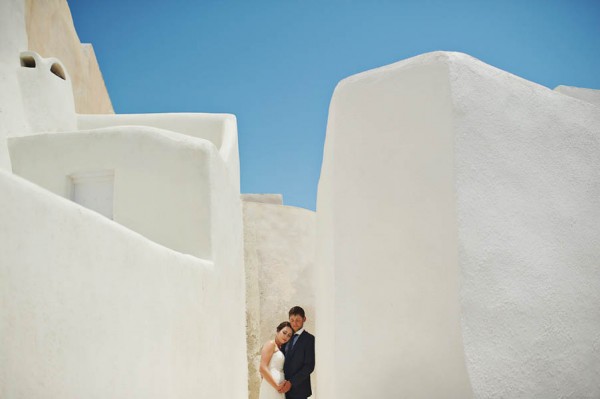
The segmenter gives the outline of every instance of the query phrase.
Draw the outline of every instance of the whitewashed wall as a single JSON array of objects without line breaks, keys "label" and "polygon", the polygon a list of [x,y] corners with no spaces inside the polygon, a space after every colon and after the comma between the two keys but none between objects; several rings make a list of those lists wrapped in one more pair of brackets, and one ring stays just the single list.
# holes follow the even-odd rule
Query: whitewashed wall
[{"label": "whitewashed wall", "polygon": [[23,0],[5,0],[0,2],[0,50],[0,84],[2,88],[0,92],[0,145],[0,169],[10,170],[10,161],[6,143],[6,137],[23,135],[31,131],[25,113],[19,84],[18,73],[20,68],[20,52],[27,49],[27,36],[25,28],[25,9]]},{"label": "whitewashed wall", "polygon": [[[212,383],[220,385],[221,397],[247,395],[247,374],[245,332],[245,282],[243,264],[242,217],[239,189],[231,184],[229,169],[213,144],[208,141],[149,127],[115,127],[84,132],[45,134],[11,139],[11,152],[15,172],[60,195],[66,195],[68,176],[74,172],[112,169],[114,173],[114,220],[170,248],[212,261],[214,271],[206,277],[208,282],[197,280],[199,291],[205,283],[216,287],[212,300],[215,305],[200,316],[206,329],[205,339],[221,349],[220,356],[228,360],[221,361],[211,356],[202,356],[201,365],[215,368],[216,375],[228,375],[232,382],[221,386],[222,382],[216,378]],[[138,367],[134,358],[125,355],[121,361],[134,367],[141,373],[147,373],[143,366]],[[132,254],[129,261],[135,263],[140,261]],[[96,247],[86,249],[90,253],[95,253]],[[177,298],[168,298],[176,306]],[[78,353],[70,353],[75,360]],[[78,316],[63,315],[69,318]]]},{"label": "whitewashed wall", "polygon": [[20,0],[19,3],[25,3],[25,21],[27,32],[27,44],[21,49],[34,51],[45,57],[55,57],[61,60],[69,72],[73,87],[75,110],[79,113],[108,114],[114,113],[92,44],[81,44],[74,26],[69,7],[66,0]]},{"label": "whitewashed wall", "polygon": [[220,204],[211,202],[210,192],[216,190],[221,194],[232,188],[226,175],[224,181],[211,181],[210,170],[217,163],[223,163],[215,148],[210,142],[154,128],[144,127],[117,127],[88,131],[36,135],[9,139],[9,143],[13,172],[65,198],[70,198],[72,187],[69,181],[71,176],[84,172],[96,172],[109,171],[114,174],[114,196],[110,198],[114,211],[113,220],[155,241],[175,250],[212,260],[212,211]]},{"label": "whitewashed wall", "polygon": [[128,114],[106,115],[77,115],[77,122],[79,130],[86,130],[106,127],[125,126],[146,126],[159,128],[207,140],[214,144],[226,165],[229,172],[229,182],[239,190],[240,183],[238,139],[237,132],[237,121],[235,115],[229,114],[185,113],[165,113],[163,114]]},{"label": "whitewashed wall", "polygon": [[1,245],[0,274],[0,397],[8,399],[30,397],[58,398],[73,397],[146,398],[247,398],[243,300],[243,283],[231,278],[236,266],[202,260],[167,249],[97,214],[12,175],[0,171],[0,241]]},{"label": "whitewashed wall", "polygon": [[465,350],[470,377],[477,397],[544,398],[574,397],[600,398],[600,236],[600,107],[561,94],[492,67],[463,54],[448,54],[454,106],[456,185],[461,267],[463,275],[462,301]]},{"label": "whitewashed wall", "polygon": [[[17,74],[26,118],[32,132],[53,132],[75,130],[77,126],[73,94],[72,83],[68,72],[60,60],[53,57],[44,58],[34,52],[24,50],[20,55],[21,64]],[[56,68],[56,72],[51,71]]]},{"label": "whitewashed wall", "polygon": [[337,86],[331,105],[317,207],[318,335],[322,344],[334,350],[319,354],[319,394],[328,397],[468,397],[493,398],[599,397],[600,386],[600,302],[600,108],[523,80],[459,53],[431,53],[348,78]]},{"label": "whitewashed wall", "polygon": [[583,101],[588,102],[595,105],[600,106],[600,90],[589,89],[569,86],[560,85],[555,88],[554,91],[575,98],[579,99]]},{"label": "whitewashed wall", "polygon": [[[76,129],[75,108],[82,112],[112,112],[112,108],[91,47],[81,45],[73,26],[66,0],[39,1],[29,0],[5,0],[0,3],[0,80],[1,88],[0,95],[0,168],[10,171],[10,163],[5,138],[23,136],[36,132],[52,132]],[[21,53],[30,50],[38,52],[42,55],[36,55],[37,64],[35,68],[25,68],[21,66]],[[55,61],[64,67],[66,80],[61,80],[49,71]],[[75,78],[72,82],[70,71]]]},{"label": "whitewashed wall", "polygon": [[[20,53],[27,49],[25,0],[0,1],[0,109],[0,168],[18,171],[62,196],[67,196],[68,174],[106,169],[114,171],[118,197],[114,215],[121,225],[7,172],[0,172],[0,376],[0,397],[9,399],[27,397],[108,397],[115,398],[184,397],[248,398],[247,379],[242,222],[235,116],[186,115],[159,119],[163,130],[136,118],[137,127],[109,127],[81,133],[76,116],[67,70],[63,81],[48,69],[55,62],[35,55],[37,71],[20,66]],[[13,138],[15,164],[11,165],[7,148],[7,138]],[[143,231],[152,241],[122,226]],[[201,135],[208,130],[214,133],[212,140]],[[64,1],[53,1],[50,8]]]},{"label": "whitewashed wall", "polygon": [[343,80],[336,88],[331,103],[317,205],[317,270],[320,275],[317,302],[317,332],[322,350],[317,352],[318,374],[318,395],[322,398],[370,397],[453,398],[472,397],[465,364],[460,322],[458,250],[453,159],[452,106],[447,62],[404,62],[366,72]]},{"label": "whitewashed wall", "polygon": [[275,329],[280,322],[288,320],[288,311],[293,306],[303,306],[307,316],[306,329],[314,334],[315,317],[314,263],[315,245],[315,212],[305,209],[268,203],[243,201],[244,227],[244,244],[247,290],[248,348],[249,390],[251,399],[258,398],[260,375],[258,370],[262,345],[274,337]]}]

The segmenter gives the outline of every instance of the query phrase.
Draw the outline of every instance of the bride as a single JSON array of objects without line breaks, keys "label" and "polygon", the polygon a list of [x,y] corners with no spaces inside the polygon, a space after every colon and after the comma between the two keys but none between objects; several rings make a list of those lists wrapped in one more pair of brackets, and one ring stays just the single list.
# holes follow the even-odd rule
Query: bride
[{"label": "bride", "polygon": [[260,366],[260,373],[262,376],[259,399],[282,399],[286,395],[277,391],[283,386],[284,380],[284,375],[283,368],[285,357],[280,349],[282,345],[288,341],[292,336],[294,332],[290,323],[286,321],[277,326],[274,340],[269,341],[262,347]]}]

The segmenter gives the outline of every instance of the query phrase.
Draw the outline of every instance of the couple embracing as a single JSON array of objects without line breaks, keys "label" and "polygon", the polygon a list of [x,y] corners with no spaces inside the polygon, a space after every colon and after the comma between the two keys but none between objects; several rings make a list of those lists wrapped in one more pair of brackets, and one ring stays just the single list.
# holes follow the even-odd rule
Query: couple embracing
[{"label": "couple embracing", "polygon": [[298,305],[289,310],[289,321],[283,322],[277,326],[274,340],[269,341],[264,345],[261,353],[260,372],[262,376],[259,399],[304,399],[312,395],[310,379],[310,375],[315,368],[315,337],[303,329],[306,319],[304,310]]}]

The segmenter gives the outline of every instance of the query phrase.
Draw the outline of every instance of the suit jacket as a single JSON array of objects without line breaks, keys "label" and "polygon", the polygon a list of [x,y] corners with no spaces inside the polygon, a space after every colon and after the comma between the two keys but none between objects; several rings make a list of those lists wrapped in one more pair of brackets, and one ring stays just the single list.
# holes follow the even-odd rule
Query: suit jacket
[{"label": "suit jacket", "polygon": [[284,370],[285,378],[291,382],[292,386],[290,390],[286,395],[286,398],[306,398],[312,395],[310,376],[314,369],[315,365],[315,337],[305,330],[298,338],[293,348],[287,351],[287,344],[291,345],[291,340],[285,344],[284,351],[285,357]]}]

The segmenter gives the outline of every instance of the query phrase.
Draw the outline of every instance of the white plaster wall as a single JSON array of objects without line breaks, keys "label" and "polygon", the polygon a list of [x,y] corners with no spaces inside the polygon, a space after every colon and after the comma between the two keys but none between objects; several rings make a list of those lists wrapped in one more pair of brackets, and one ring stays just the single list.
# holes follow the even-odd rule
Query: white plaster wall
[{"label": "white plaster wall", "polygon": [[317,240],[320,244],[317,255],[319,278],[317,332],[322,350],[317,351],[319,397],[332,398],[356,397],[465,398],[472,397],[465,365],[460,325],[458,245],[456,231],[451,100],[447,64],[443,62],[419,63],[404,62],[381,68],[348,78],[338,84],[331,102],[317,206]]},{"label": "white plaster wall", "polygon": [[[73,89],[69,69],[73,69],[76,78],[77,106],[82,110],[89,112],[112,112],[112,108],[92,51],[87,48],[82,49],[74,29],[68,7],[64,0],[43,1],[5,0],[0,5],[0,82],[2,89],[0,93],[0,168],[11,169],[5,138],[24,136],[34,132],[52,132],[76,129],[75,112],[76,103],[73,98]],[[35,68],[24,68],[20,66],[20,54],[30,49],[41,52],[46,58],[36,55],[37,64]],[[60,63],[65,71],[67,80],[62,80],[50,73],[49,68],[54,61]],[[64,65],[56,56],[65,58],[68,62]]]},{"label": "white plaster wall", "polygon": [[[17,74],[19,82],[25,115],[33,132],[51,132],[75,130],[77,126],[74,101],[72,91],[71,79],[64,65],[56,58],[44,58],[34,52],[25,51],[20,53],[20,58],[34,60],[36,67],[20,67]],[[58,65],[63,73],[65,80],[50,71],[54,65]]]},{"label": "white plaster wall", "polygon": [[238,280],[222,281],[230,276],[224,270],[238,270],[220,256],[220,264],[181,254],[156,244],[101,216],[12,175],[0,171],[0,343],[0,398],[74,398],[93,397],[116,398],[247,398],[243,302],[243,287]]},{"label": "white plaster wall", "polygon": [[462,300],[465,349],[469,372],[476,398],[600,398],[600,231],[600,108],[553,91],[490,66],[463,54],[447,54],[451,69],[450,77],[455,117],[455,158],[457,205],[459,224],[460,260],[463,276]]},{"label": "white plaster wall", "polygon": [[244,230],[244,243],[247,295],[248,341],[248,362],[250,399],[258,398],[260,375],[258,370],[262,345],[268,340],[273,339],[276,327],[280,322],[288,320],[288,311],[293,306],[302,306],[307,314],[307,321],[305,325],[308,331],[314,333],[315,317],[314,263],[315,245],[315,213],[305,209],[274,204],[243,201]]},{"label": "white plaster wall", "polygon": [[167,130],[210,141],[215,145],[229,171],[229,177],[231,184],[239,189],[240,180],[238,143],[237,134],[237,123],[235,115],[229,114],[185,113],[165,113],[161,114],[129,114],[107,115],[77,115],[79,130],[86,130],[106,127],[123,126],[148,126]]},{"label": "white plaster wall", "polygon": [[[53,54],[56,49],[76,57],[74,75],[81,77],[82,61],[73,52],[73,34],[64,41],[62,28],[74,30],[64,0],[44,2],[8,0],[0,2],[0,123],[0,168],[11,169],[6,139],[11,136],[15,171],[66,197],[67,173],[112,169],[119,172],[114,179],[117,191],[115,220],[167,246],[198,256],[189,256],[161,246],[101,216],[12,175],[0,172],[0,361],[0,397],[117,397],[189,397],[248,398],[245,328],[245,287],[236,121],[233,115],[143,116],[135,119],[134,125],[93,131],[35,135],[30,140],[17,138],[35,133],[77,129],[72,92],[59,85],[38,72],[20,68],[19,53],[27,49],[25,18],[31,35],[29,42]],[[98,78],[82,91],[76,89],[77,105],[87,112],[98,112],[103,100],[94,94]],[[93,79],[94,65],[84,62],[90,69],[82,74]],[[81,115],[82,124],[96,122]],[[97,122],[113,127],[113,120]],[[41,56],[38,65],[50,66]],[[94,54],[84,47],[84,58]]]},{"label": "white plaster wall", "polygon": [[22,135],[30,131],[29,124],[25,115],[19,83],[18,74],[20,67],[19,53],[27,49],[27,36],[25,27],[24,4],[23,0],[2,0],[0,4],[0,47],[0,94],[0,169],[10,170],[10,160],[6,143],[7,136]]},{"label": "white plaster wall", "polygon": [[[476,398],[539,398],[560,397],[597,398],[600,394],[600,207],[600,108],[513,76],[463,54],[438,52],[424,55],[348,78],[339,84],[332,98],[317,208],[318,334],[323,345],[334,349],[328,353],[318,352],[319,394],[328,397],[468,397],[470,388]],[[460,325],[463,335],[468,377],[464,371]],[[361,348],[348,354],[347,347]],[[346,320],[357,320],[349,328]],[[460,307],[457,299],[460,282]]]},{"label": "white plaster wall", "polygon": [[[205,357],[204,361],[219,369],[223,375],[230,375],[232,382],[222,385],[219,398],[240,397],[248,398],[248,374],[246,337],[246,296],[243,237],[243,220],[238,179],[237,184],[230,184],[230,166],[226,165],[211,145],[213,162],[210,163],[209,174],[210,183],[212,255],[216,266],[215,270],[218,283],[219,310],[217,314],[203,320],[206,325],[216,323],[220,325],[225,347],[219,339],[212,342],[220,349],[220,354],[217,358]],[[241,338],[239,332],[243,333]]]},{"label": "white plaster wall", "polygon": [[600,106],[600,90],[589,89],[569,86],[560,85],[555,88],[554,91],[565,95],[585,101],[595,105]]},{"label": "white plaster wall", "polygon": [[220,201],[212,202],[211,191],[221,194],[232,189],[226,176],[224,181],[210,181],[210,169],[223,162],[210,142],[154,128],[144,127],[117,127],[80,132],[37,135],[9,140],[13,169],[15,173],[65,198],[71,197],[68,176],[75,173],[114,170],[114,220],[123,225],[157,242],[175,250],[207,259],[213,259],[211,214]]},{"label": "white plaster wall", "polygon": [[3,62],[8,62],[14,66],[18,66],[18,60],[15,62],[10,62],[10,60],[21,51],[26,50],[27,46],[27,35],[25,27],[25,9],[23,0],[5,0],[0,3],[0,22],[0,30],[3,39],[0,43],[0,60]]}]

